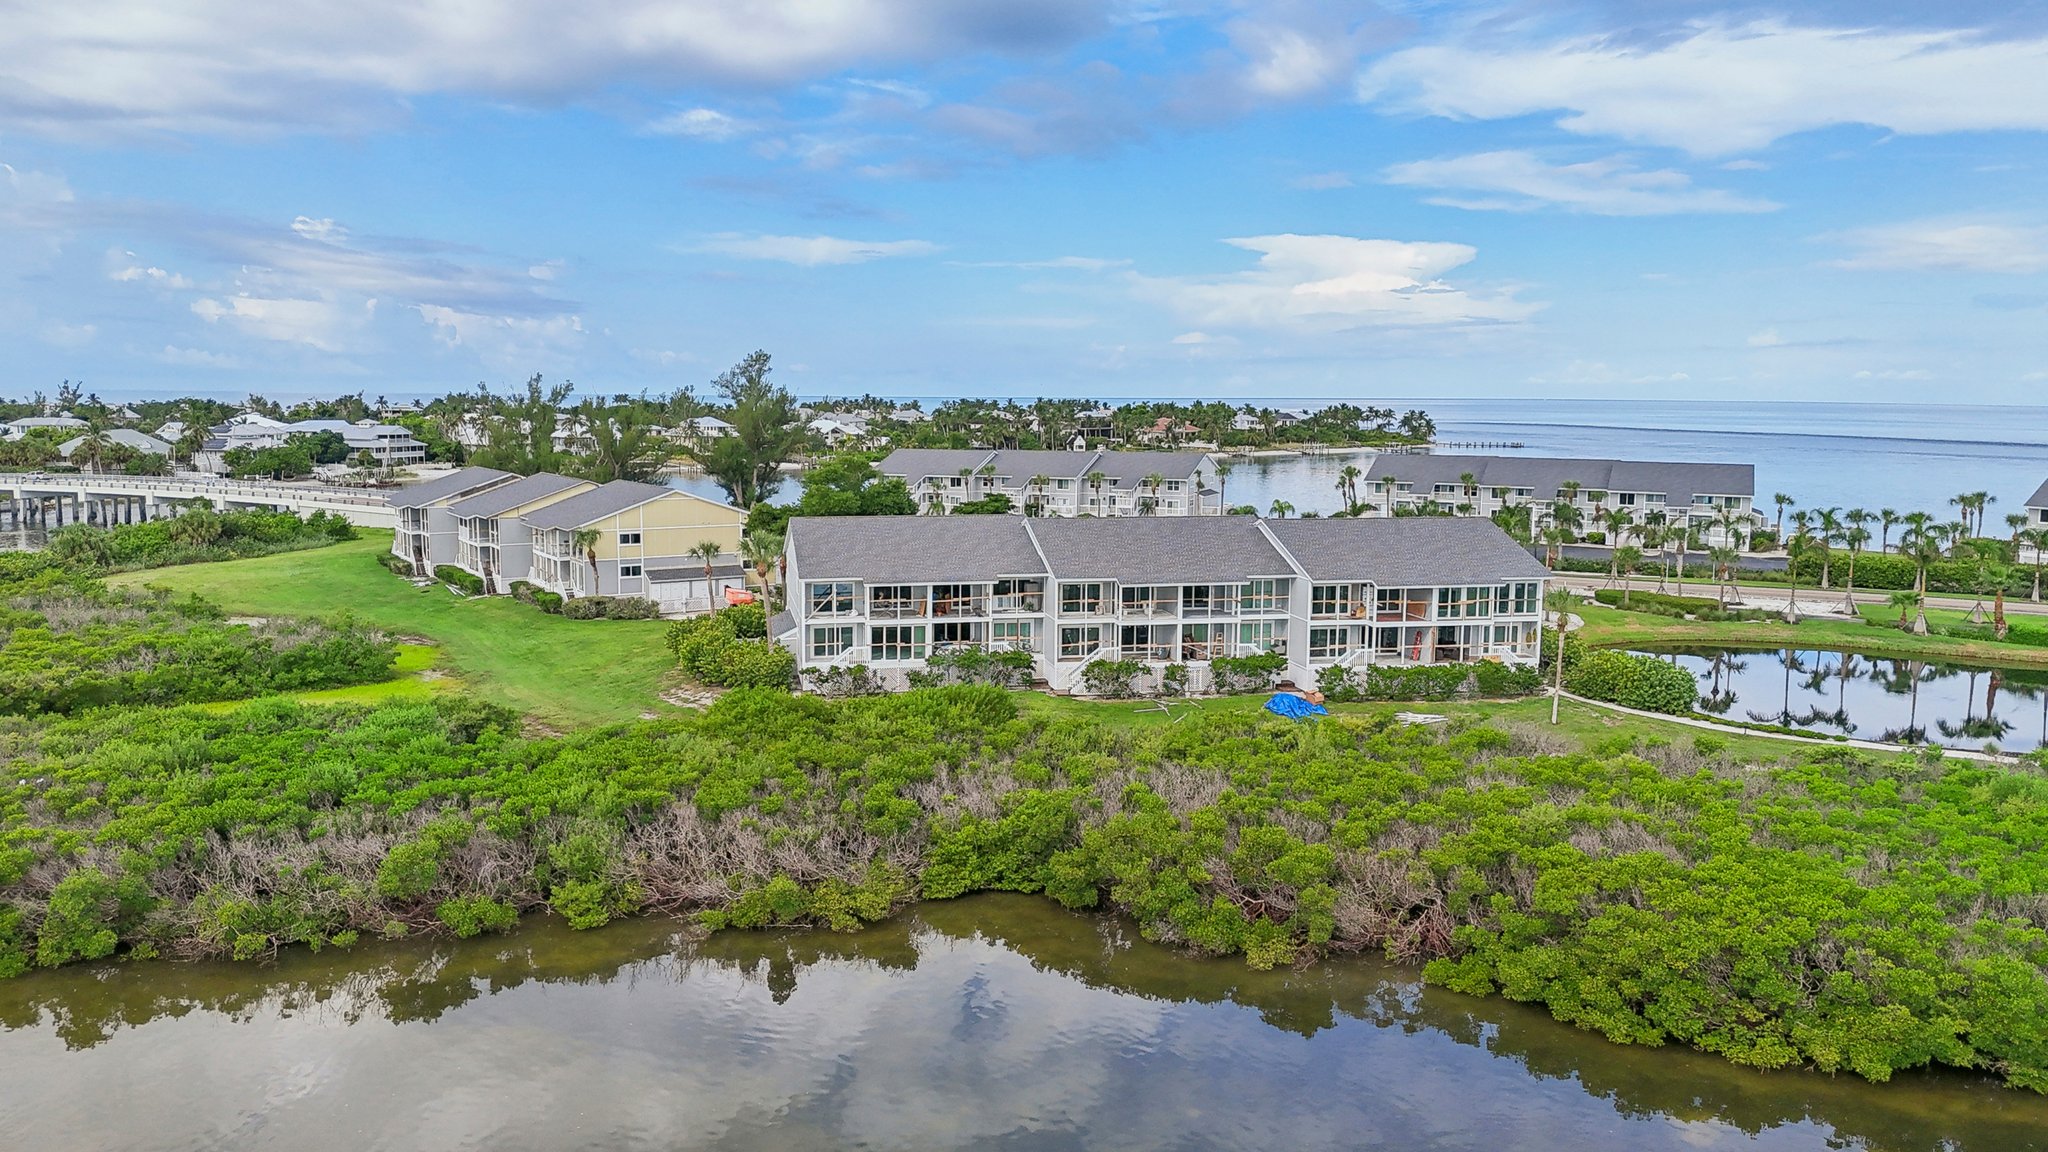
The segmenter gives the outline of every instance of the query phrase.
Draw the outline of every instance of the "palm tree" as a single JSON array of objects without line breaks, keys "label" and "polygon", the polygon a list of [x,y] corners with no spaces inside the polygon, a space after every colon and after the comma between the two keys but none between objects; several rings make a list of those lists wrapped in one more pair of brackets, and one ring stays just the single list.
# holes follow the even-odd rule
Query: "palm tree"
[{"label": "palm tree", "polygon": [[1901,522],[1901,516],[1893,508],[1881,508],[1878,514],[1878,521],[1881,527],[1880,538],[1880,552],[1889,552],[1889,532]]},{"label": "palm tree", "polygon": [[1919,611],[1914,620],[1912,630],[1917,634],[1926,634],[1924,602],[1928,564],[1941,557],[1943,540],[1948,529],[1934,523],[1930,514],[1915,511],[1904,518],[1907,528],[1902,534],[1901,550],[1910,555],[1916,566],[1914,590]]},{"label": "palm tree", "polygon": [[722,547],[718,542],[706,539],[698,542],[687,550],[687,554],[697,558],[702,562],[711,614],[715,615],[718,610],[717,597],[715,593],[713,565],[722,552]]},{"label": "palm tree", "polygon": [[1793,497],[1784,493],[1777,493],[1772,497],[1777,510],[1777,519],[1774,534],[1781,543],[1784,538],[1784,523],[1785,509],[1795,502]]},{"label": "palm tree", "polygon": [[771,602],[770,578],[782,554],[784,541],[781,535],[766,532],[743,535],[740,544],[740,552],[747,565],[753,570],[761,585],[761,594],[764,610]]},{"label": "palm tree", "polygon": [[[1642,550],[1634,545],[1623,545],[1614,549],[1613,556],[1615,569],[1626,574],[1632,574],[1634,569],[1642,561]],[[1626,575],[1622,579],[1622,599],[1624,608],[1630,603],[1632,584]]]},{"label": "palm tree", "polygon": [[1031,516],[1037,516],[1042,512],[1046,487],[1053,481],[1051,477],[1040,472],[1030,479],[1029,484],[1033,494],[1025,503],[1025,514]]},{"label": "palm tree", "polygon": [[1165,482],[1164,476],[1156,471],[1145,476],[1141,482],[1148,494],[1141,503],[1139,511],[1141,515],[1152,515],[1156,513],[1158,501],[1158,493]]},{"label": "palm tree", "polygon": [[1824,591],[1831,589],[1832,545],[1840,540],[1845,529],[1838,506],[1816,511],[1816,528],[1815,541],[1821,556],[1822,570],[1820,588]]},{"label": "palm tree", "polygon": [[1476,506],[1479,492],[1478,479],[1474,473],[1468,471],[1460,474],[1459,480],[1463,491],[1468,501]]},{"label": "palm tree", "polygon": [[1564,588],[1554,588],[1545,595],[1545,606],[1553,613],[1556,624],[1556,647],[1554,653],[1555,677],[1552,698],[1552,710],[1551,721],[1555,726],[1559,721],[1559,707],[1563,690],[1565,668],[1567,611],[1571,605],[1571,595]]},{"label": "palm tree", "polygon": [[1578,496],[1584,485],[1579,481],[1574,479],[1562,482],[1559,487],[1560,497],[1567,503],[1576,508]]},{"label": "palm tree", "polygon": [[1739,547],[1726,543],[1710,548],[1710,556],[1714,569],[1716,580],[1717,594],[1721,607],[1726,608],[1728,588],[1734,584],[1733,571],[1740,558]]},{"label": "palm tree", "polygon": [[924,502],[926,514],[940,514],[943,509],[943,485],[941,479],[935,475],[926,478],[924,482],[926,489]]},{"label": "palm tree", "polygon": [[1268,515],[1272,518],[1279,519],[1284,519],[1294,511],[1294,505],[1284,500],[1276,499],[1271,504]]},{"label": "palm tree", "polygon": [[1561,559],[1561,547],[1569,539],[1566,530],[1553,520],[1542,529],[1540,538],[1545,547],[1545,566],[1554,570]]},{"label": "palm tree", "polygon": [[1894,590],[1888,597],[1888,605],[1899,610],[1898,627],[1903,630],[1909,628],[1911,616],[1921,603],[1921,596],[1916,590]]},{"label": "palm tree", "polygon": [[[1866,529],[1868,525],[1876,519],[1875,515],[1867,510],[1860,507],[1856,507],[1848,510],[1842,517],[1845,524],[1854,529]],[[1869,537],[1866,531],[1865,536],[1866,544]]]},{"label": "palm tree", "polygon": [[1849,554],[1845,600],[1845,605],[1852,616],[1857,612],[1854,599],[1856,562],[1860,552],[1870,539],[1870,533],[1860,523],[1847,529],[1843,534],[1843,541],[1849,549]]},{"label": "palm tree", "polygon": [[1093,507],[1099,512],[1100,496],[1101,490],[1107,479],[1107,474],[1098,470],[1088,473],[1085,478],[1086,483],[1090,486],[1093,496]]},{"label": "palm tree", "polygon": [[585,554],[593,575],[592,590],[594,595],[600,589],[598,560],[596,547],[601,537],[599,530],[592,528],[582,528],[574,531],[572,535],[573,548]]},{"label": "palm tree", "polygon": [[1396,477],[1390,472],[1382,474],[1381,481],[1386,497],[1386,514],[1390,519],[1395,513],[1395,500],[1398,484]]},{"label": "palm tree", "polygon": [[2040,602],[2042,597],[2043,572],[2044,566],[2048,566],[2048,528],[2035,528],[2020,532],[2020,540],[2030,546],[2034,553],[2033,569],[2034,575],[2031,599],[2035,602]]},{"label": "palm tree", "polygon": [[1364,474],[1356,465],[1348,464],[1339,472],[1336,486],[1344,498],[1346,512],[1355,512],[1358,503],[1357,494],[1357,481]]},{"label": "palm tree", "polygon": [[2004,516],[2004,521],[2010,532],[2010,543],[2012,548],[2016,554],[2020,542],[2020,534],[2029,526],[2029,516],[2024,513],[2011,513]]},{"label": "palm tree", "polygon": [[1624,509],[1617,508],[1607,511],[1598,517],[1606,532],[1609,545],[1617,547],[1626,542],[1627,535],[1633,530],[1633,522],[1628,512]]},{"label": "palm tree", "polygon": [[1787,569],[1790,580],[1790,589],[1785,617],[1787,623],[1798,624],[1799,618],[1796,598],[1799,585],[1799,562],[1812,544],[1810,516],[1803,510],[1796,513],[1793,520],[1795,534],[1783,542],[1788,560]]}]

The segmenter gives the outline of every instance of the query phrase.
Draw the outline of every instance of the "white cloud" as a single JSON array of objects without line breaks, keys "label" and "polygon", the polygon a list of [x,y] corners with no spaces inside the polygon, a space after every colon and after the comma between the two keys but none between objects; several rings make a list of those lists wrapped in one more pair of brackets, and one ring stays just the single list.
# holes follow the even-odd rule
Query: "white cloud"
[{"label": "white cloud", "polygon": [[413,307],[434,330],[437,338],[449,348],[464,347],[480,355],[489,364],[517,367],[579,345],[586,334],[578,315],[542,317],[513,317],[466,312],[444,306],[424,304]]},{"label": "white cloud", "polygon": [[1852,379],[1859,380],[1907,381],[1927,381],[1933,379],[1932,373],[1919,369],[1900,370],[1895,368],[1883,370],[1860,370],[1854,373]]},{"label": "white cloud", "polygon": [[769,260],[805,266],[838,265],[860,263],[881,258],[927,255],[938,250],[937,245],[921,240],[871,242],[821,235],[813,236],[751,235],[724,233],[713,236],[694,246],[692,250],[746,259]]},{"label": "white cloud", "polygon": [[236,356],[199,349],[167,345],[155,356],[159,362],[180,366],[210,368],[236,368],[241,366],[241,360]]},{"label": "white cloud", "polygon": [[191,312],[212,324],[226,323],[240,332],[266,340],[304,345],[326,353],[342,352],[348,320],[342,309],[330,301],[318,299],[268,298],[239,295],[223,300],[203,296],[191,304]]},{"label": "white cloud", "polygon": [[1215,338],[1206,333],[1199,331],[1190,331],[1179,335],[1173,338],[1171,343],[1178,345],[1200,345],[1214,342]]},{"label": "white cloud", "polygon": [[145,282],[172,289],[184,289],[192,286],[192,282],[181,274],[173,273],[156,266],[130,265],[111,272],[108,278],[122,283]]},{"label": "white cloud", "polygon": [[1343,189],[1355,186],[1350,174],[1339,171],[1333,171],[1302,176],[1291,181],[1291,187],[1303,190],[1319,191]]},{"label": "white cloud", "polygon": [[1560,127],[1573,132],[1679,147],[1704,156],[1756,149],[1794,133],[1841,124],[1870,124],[1906,135],[1978,130],[2048,130],[2048,39],[1994,41],[1964,32],[1797,27],[1777,19],[1741,24],[1699,23],[1651,46],[1601,37],[1577,38],[1540,46],[1496,48],[1443,43],[1397,51],[1368,69],[1359,81],[1359,97],[1391,107],[1458,119],[1500,119],[1563,110]]},{"label": "white cloud", "polygon": [[1775,328],[1767,328],[1751,335],[1747,341],[1749,346],[1755,348],[1770,348],[1782,346],[1786,343]]},{"label": "white cloud", "polygon": [[340,244],[348,238],[348,230],[329,218],[313,219],[302,215],[294,218],[290,229],[296,234],[307,239],[325,243]]},{"label": "white cloud", "polygon": [[1572,164],[1550,164],[1528,151],[1508,150],[1397,164],[1387,169],[1384,179],[1392,184],[1442,189],[1479,195],[1440,195],[1429,198],[1432,203],[1477,210],[1524,211],[1549,206],[1595,215],[1632,216],[1684,213],[1748,213],[1772,211],[1780,205],[1715,189],[1696,188],[1685,173],[1669,169],[1642,171],[1620,155]]},{"label": "white cloud", "polygon": [[98,331],[96,325],[89,323],[71,325],[56,321],[51,321],[42,326],[40,337],[44,342],[58,347],[71,348],[82,347],[92,342]]},{"label": "white cloud", "polygon": [[1989,222],[1947,219],[1917,221],[1848,231],[1824,237],[1847,245],[1855,254],[1835,263],[1839,267],[1851,269],[1978,272],[2024,274],[2048,270],[2048,229]]},{"label": "white cloud", "polygon": [[57,203],[74,201],[74,195],[64,178],[35,171],[22,171],[8,164],[0,163],[0,175],[4,175],[10,200],[27,203]]},{"label": "white cloud", "polygon": [[1441,277],[1475,258],[1476,250],[1463,244],[1354,238],[1345,236],[1284,234],[1231,239],[1224,242],[1261,255],[1255,269],[1213,276],[1149,277],[1133,273],[1131,282],[1139,295],[1165,304],[1200,328],[1261,328],[1336,331],[1358,328],[1510,323],[1525,320],[1542,306],[1515,299],[1511,291],[1480,294],[1447,284]]},{"label": "white cloud", "polygon": [[408,97],[453,92],[542,105],[637,85],[758,87],[829,75],[855,65],[951,58],[985,51],[1024,52],[1067,45],[1103,26],[1102,0],[1057,0],[1025,6],[992,6],[976,0],[604,0],[569,6],[549,0],[358,0],[343,4],[250,6],[228,0],[187,0],[169,5],[139,0],[77,0],[73,3],[11,6],[0,26],[0,57],[8,60],[7,83],[0,87],[0,121],[53,133],[128,130],[241,132],[280,125],[347,128],[400,115]]},{"label": "white cloud", "polygon": [[1127,259],[1114,259],[1078,256],[1064,256],[1039,261],[1001,261],[959,262],[959,267],[1010,268],[1034,270],[1072,270],[1096,272],[1130,265],[1131,261]]},{"label": "white cloud", "polygon": [[647,124],[647,131],[657,134],[680,136],[717,142],[724,142],[755,131],[755,126],[751,123],[709,108],[699,107],[675,112]]}]

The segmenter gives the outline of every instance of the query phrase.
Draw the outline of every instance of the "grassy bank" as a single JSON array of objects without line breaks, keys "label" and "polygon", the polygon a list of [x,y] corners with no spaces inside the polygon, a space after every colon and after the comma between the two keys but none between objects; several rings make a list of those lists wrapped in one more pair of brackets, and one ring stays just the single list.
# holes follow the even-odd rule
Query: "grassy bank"
[{"label": "grassy bank", "polygon": [[366,934],[499,932],[544,907],[585,928],[641,910],[691,914],[709,929],[801,923],[850,930],[912,902],[996,890],[1042,893],[1070,907],[1115,907],[1158,941],[1267,968],[1360,948],[1427,963],[1426,979],[1466,993],[1506,995],[1624,1043],[1686,1043],[1757,1068],[1805,1064],[1872,1077],[1932,1063],[1982,1069],[2048,1091],[2048,779],[1985,765],[1831,749],[1758,764],[1715,735],[1661,741],[1520,722],[1400,725],[1384,704],[1309,724],[1265,718],[1236,703],[1173,723],[1099,723],[1070,703],[973,686],[836,702],[760,690],[735,692],[704,712],[523,740],[511,715],[453,697],[373,708],[317,708],[273,698],[229,711],[132,709],[5,723],[6,784],[0,786],[0,974],[117,954],[266,956],[283,945],[348,946]]},{"label": "grassy bank", "polygon": [[[364,539],[315,550],[122,574],[109,578],[109,585],[164,587],[179,595],[197,593],[237,615],[325,617],[344,609],[367,624],[402,637],[422,637],[440,651],[439,671],[458,679],[467,692],[551,724],[580,725],[629,719],[667,707],[657,700],[674,662],[662,642],[666,625],[659,621],[578,621],[550,615],[503,597],[464,600],[437,586],[421,590],[377,565],[375,555],[390,548],[389,534],[371,532]],[[431,690],[416,674],[394,690],[406,695]],[[350,698],[377,699],[377,685]]]},{"label": "grassy bank", "polygon": [[[2048,668],[2048,648],[1971,639],[1915,635],[1892,626],[1898,617],[1896,611],[1879,605],[1866,606],[1863,620],[1807,618],[1794,625],[1778,621],[1695,621],[1587,604],[1572,609],[1585,620],[1584,639],[1598,647],[1663,647],[1790,648],[1853,651],[1875,656],[1933,660],[2007,667]],[[1929,611],[1930,620],[1951,617],[1960,621],[1962,613]]]}]

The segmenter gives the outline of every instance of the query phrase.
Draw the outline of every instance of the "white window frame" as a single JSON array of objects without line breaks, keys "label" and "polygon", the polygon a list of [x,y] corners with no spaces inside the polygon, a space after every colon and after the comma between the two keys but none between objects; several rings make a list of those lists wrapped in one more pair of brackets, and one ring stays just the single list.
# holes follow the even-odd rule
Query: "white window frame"
[{"label": "white window frame", "polygon": [[[809,652],[812,659],[833,659],[854,646],[854,625],[829,625],[825,626],[815,626],[810,629]],[[821,640],[826,634],[830,634],[828,639]]]}]

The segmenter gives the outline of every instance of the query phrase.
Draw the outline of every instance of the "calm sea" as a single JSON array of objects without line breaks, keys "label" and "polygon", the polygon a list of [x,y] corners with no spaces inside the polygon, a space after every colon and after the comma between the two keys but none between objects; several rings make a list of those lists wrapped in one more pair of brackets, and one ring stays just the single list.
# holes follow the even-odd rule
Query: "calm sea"
[{"label": "calm sea", "polygon": [[[1948,499],[1961,492],[1987,491],[1994,497],[1986,525],[2000,533],[2003,514],[2018,511],[2048,476],[2048,407],[1662,401],[1375,399],[1357,401],[1396,409],[1423,408],[1437,421],[1444,452],[1568,457],[1751,463],[1756,466],[1759,503],[1769,514],[1772,493],[1789,493],[1800,506],[1931,511],[1945,520],[1954,514]],[[1283,499],[1299,511],[1333,512],[1342,507],[1335,485],[1341,469],[1364,458],[1340,455],[1260,459],[1235,463],[1227,483],[1227,499],[1264,510]],[[702,476],[684,476],[669,482],[715,499],[723,495]],[[1329,400],[1262,398],[1256,402],[1277,407],[1315,407]],[[1472,442],[1522,444],[1520,449],[1457,447]],[[791,478],[776,499],[794,500],[799,486]]]}]

